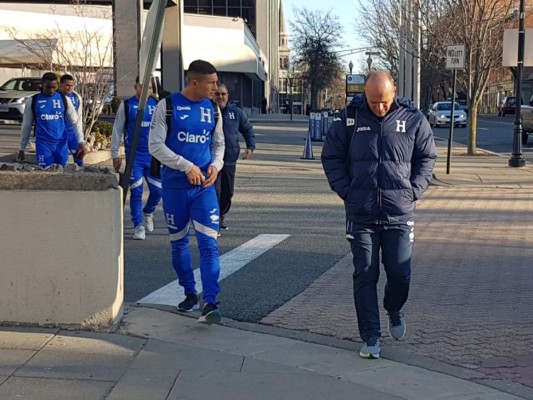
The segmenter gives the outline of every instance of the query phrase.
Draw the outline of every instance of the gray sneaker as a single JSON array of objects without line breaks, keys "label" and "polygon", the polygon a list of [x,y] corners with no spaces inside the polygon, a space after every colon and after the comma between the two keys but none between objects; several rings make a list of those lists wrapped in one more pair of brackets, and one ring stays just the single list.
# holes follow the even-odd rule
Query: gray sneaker
[{"label": "gray sneaker", "polygon": [[396,340],[400,340],[404,338],[406,334],[406,324],[404,316],[401,312],[396,312],[394,313],[389,313],[389,321],[388,326],[389,334],[392,338]]},{"label": "gray sneaker", "polygon": [[364,344],[359,353],[360,357],[367,359],[379,359],[380,357],[380,339],[377,337],[373,336]]}]

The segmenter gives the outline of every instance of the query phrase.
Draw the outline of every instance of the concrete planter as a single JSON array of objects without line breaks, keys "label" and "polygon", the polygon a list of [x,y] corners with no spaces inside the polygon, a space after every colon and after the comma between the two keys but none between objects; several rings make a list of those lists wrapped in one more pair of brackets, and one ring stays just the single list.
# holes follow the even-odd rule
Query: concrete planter
[{"label": "concrete planter", "polygon": [[11,324],[21,324],[99,329],[110,329],[122,318],[123,300],[123,215],[121,190],[114,174],[78,172],[74,173],[32,172],[0,172],[0,219],[2,223],[0,230],[0,255],[2,275],[0,282],[0,322]]}]

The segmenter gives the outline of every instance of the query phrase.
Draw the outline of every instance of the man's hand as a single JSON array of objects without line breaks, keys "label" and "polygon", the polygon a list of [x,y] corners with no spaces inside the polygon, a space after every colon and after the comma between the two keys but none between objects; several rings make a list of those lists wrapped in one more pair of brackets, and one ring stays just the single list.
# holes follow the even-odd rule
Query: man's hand
[{"label": "man's hand", "polygon": [[21,150],[20,150],[17,155],[16,160],[16,161],[21,162],[23,162],[25,159],[25,152]]},{"label": "man's hand", "polygon": [[195,164],[187,173],[188,180],[190,184],[199,186],[200,185],[205,181],[205,178],[203,174],[199,168]]},{"label": "man's hand", "polygon": [[253,152],[254,151],[250,149],[246,149],[244,152],[242,159],[244,160],[246,159],[250,159],[252,156]]},{"label": "man's hand", "polygon": [[81,160],[87,153],[87,149],[84,143],[80,143],[74,156],[76,158]]},{"label": "man's hand", "polygon": [[208,172],[208,176],[204,183],[204,187],[208,187],[214,184],[217,178],[218,174],[218,170],[213,166],[209,166],[207,172]]},{"label": "man's hand", "polygon": [[120,157],[118,157],[113,159],[113,166],[116,172],[118,172],[120,170],[122,163],[122,158]]}]

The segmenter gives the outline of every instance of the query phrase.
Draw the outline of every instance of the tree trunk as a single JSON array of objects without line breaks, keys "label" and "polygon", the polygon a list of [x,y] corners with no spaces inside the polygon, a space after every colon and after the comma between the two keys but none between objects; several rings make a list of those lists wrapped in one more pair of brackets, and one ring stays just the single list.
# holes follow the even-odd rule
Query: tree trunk
[{"label": "tree trunk", "polygon": [[477,117],[478,107],[479,103],[474,101],[469,112],[469,131],[468,140],[467,155],[476,155],[477,147]]}]

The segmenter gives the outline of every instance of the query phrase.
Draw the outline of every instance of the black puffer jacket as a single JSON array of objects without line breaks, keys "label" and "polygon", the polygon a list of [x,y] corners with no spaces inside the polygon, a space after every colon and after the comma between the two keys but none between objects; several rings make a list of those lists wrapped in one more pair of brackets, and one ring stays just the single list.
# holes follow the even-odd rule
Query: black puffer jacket
[{"label": "black puffer jacket", "polygon": [[414,214],[416,200],[420,198],[429,185],[437,154],[432,131],[426,119],[420,111],[413,107],[408,99],[396,98],[388,114],[381,119],[372,113],[367,104],[366,98],[362,94],[355,97],[350,104],[332,124],[327,134],[322,153],[322,164],[331,188],[345,201],[346,214],[349,221],[362,224],[378,224],[400,222],[410,220]]}]

